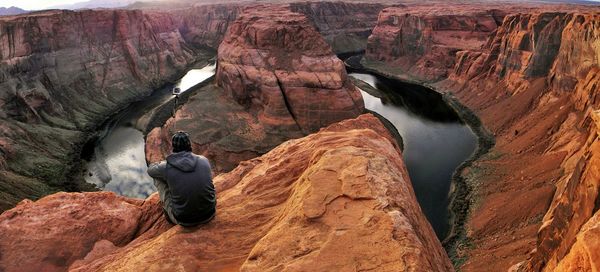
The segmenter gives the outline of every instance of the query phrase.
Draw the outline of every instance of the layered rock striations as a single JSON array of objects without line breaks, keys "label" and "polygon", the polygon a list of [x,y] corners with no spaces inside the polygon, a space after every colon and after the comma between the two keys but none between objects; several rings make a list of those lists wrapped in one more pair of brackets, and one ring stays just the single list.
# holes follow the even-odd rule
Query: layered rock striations
[{"label": "layered rock striations", "polygon": [[538,232],[538,238],[535,250],[524,267],[531,271],[573,271],[577,270],[590,271],[600,268],[597,254],[600,250],[600,243],[598,243],[598,211],[600,204],[600,111],[591,111],[585,118],[583,127],[589,129],[589,134],[585,143],[580,149],[581,155],[574,157],[578,159],[573,170],[559,180],[553,200],[548,211],[543,218],[542,225]]},{"label": "layered rock striations", "polygon": [[[263,156],[240,164],[235,170],[214,178],[218,194],[217,216],[209,224],[191,229],[167,224],[162,214],[155,194],[144,202],[115,196],[111,193],[55,194],[34,202],[25,202],[0,216],[1,249],[0,266],[6,271],[22,271],[25,263],[34,270],[69,269],[76,271],[185,270],[233,270],[256,271],[285,270],[326,270],[339,271],[368,269],[382,271],[451,271],[450,262],[417,203],[398,147],[384,126],[373,115],[364,115],[359,118],[338,123],[304,138],[286,142]],[[96,207],[99,203],[104,207],[99,213]]]},{"label": "layered rock striations", "polygon": [[212,50],[216,50],[224,37],[230,24],[235,21],[244,7],[244,4],[235,4],[232,3],[228,4],[195,5],[190,7],[170,11],[179,21],[179,30],[186,41],[193,46],[203,48],[208,48]]},{"label": "layered rock striations", "polygon": [[[360,3],[319,1],[321,2],[296,2],[276,4],[270,6],[279,6],[283,8],[288,8],[292,11],[303,14],[308,18],[331,46],[336,54],[360,51],[366,49],[366,41],[377,21],[377,17],[380,11],[386,5],[377,3]],[[223,39],[230,24],[234,22],[245,8],[250,8],[258,4],[250,2],[210,4],[196,4],[189,7],[169,10],[180,22],[180,31],[187,42],[193,46],[213,49],[217,49]],[[167,5],[163,9],[170,9]]]},{"label": "layered rock striations", "polygon": [[230,26],[228,33],[219,49],[216,85],[210,85],[199,91],[161,128],[157,128],[148,135],[147,153],[151,159],[162,158],[170,152],[168,143],[175,130],[185,130],[190,132],[194,152],[205,155],[210,160],[218,173],[231,170],[241,161],[250,159],[265,153],[288,139],[302,137],[332,123],[357,116],[365,110],[361,95],[348,79],[343,63],[333,53],[329,46],[303,15],[292,12],[287,8],[262,6],[248,9]]},{"label": "layered rock striations", "polygon": [[455,65],[457,52],[466,49],[478,49],[486,42],[489,35],[497,28],[498,20],[502,18],[503,12],[496,10],[481,10],[470,8],[465,10],[449,8],[413,7],[391,7],[385,9],[380,13],[377,25],[373,30],[373,34],[369,38],[365,58],[369,62],[383,62],[387,65],[391,65],[404,75],[415,80],[436,81],[446,78]]},{"label": "layered rock striations", "polygon": [[[595,244],[589,237],[595,233],[594,215],[598,209],[597,168],[595,143],[597,139],[596,119],[598,106],[598,38],[598,9],[591,7],[584,11],[572,6],[564,8],[544,6],[523,13],[506,15],[498,27],[481,47],[460,46],[448,75],[434,78],[430,70],[413,69],[407,74],[405,69],[384,69],[376,62],[363,61],[367,66],[398,77],[420,80],[441,91],[450,91],[459,100],[475,111],[496,139],[496,144],[489,153],[479,158],[463,171],[462,176],[470,192],[467,203],[469,211],[463,230],[454,237],[458,243],[449,246],[454,259],[467,271],[504,271],[510,267],[527,271],[597,268],[594,257]],[[381,58],[385,63],[395,65],[392,48],[402,52],[402,46],[390,47],[370,42],[367,52],[389,52]],[[385,40],[390,35],[376,29],[369,40]],[[417,44],[427,44],[417,36],[409,40]],[[390,18],[382,25],[391,31],[399,29],[389,27]],[[404,33],[421,33],[416,29]]]},{"label": "layered rock striations", "polygon": [[[473,258],[465,267],[477,270],[494,261],[508,264],[520,262],[515,256],[530,260],[518,266],[529,271],[552,271],[571,249],[581,226],[587,222],[597,208],[597,180],[592,146],[597,133],[592,127],[593,111],[598,108],[597,95],[598,51],[593,48],[597,42],[597,15],[572,12],[542,12],[507,16],[497,32],[483,49],[484,53],[474,53],[480,57],[465,79],[458,74],[450,77],[449,81],[460,99],[478,110],[486,124],[497,135],[497,146],[492,152],[506,153],[505,158],[489,160],[479,165],[493,173],[486,178],[480,176],[481,183],[498,182],[495,186],[474,185],[478,192],[474,197],[479,198],[479,208],[474,209],[468,226],[476,243],[483,244],[470,253]],[[503,242],[495,237],[505,235],[514,241],[511,245],[497,246]],[[510,262],[491,257],[490,253],[507,256]],[[500,230],[499,225],[505,225],[510,232]],[[518,161],[531,161],[526,165],[519,165]],[[511,214],[490,211],[509,210]],[[470,51],[463,56],[474,56]],[[506,172],[519,173],[506,176]],[[512,250],[522,254],[509,254]]]},{"label": "layered rock striations", "polygon": [[320,2],[306,2],[290,3],[289,6],[292,11],[304,14],[311,20],[317,29],[323,36],[325,40],[329,43],[336,54],[356,52],[365,50],[367,46],[367,40],[376,24],[379,12],[386,6],[383,4],[375,3]]},{"label": "layered rock striations", "polygon": [[2,182],[2,210],[24,197],[36,197],[56,189],[76,189],[78,185],[66,181],[79,145],[84,141],[84,133],[94,128],[111,113],[130,102],[144,96],[182,72],[198,55],[194,49],[186,44],[179,31],[176,22],[167,13],[117,10],[88,10],[79,12],[65,11],[47,11],[18,16],[0,18],[0,116],[2,123],[0,133],[0,155],[4,171],[0,173]]},{"label": "layered rock striations", "polygon": [[[250,3],[196,4],[181,9],[181,4],[166,8],[166,13],[153,10],[126,10],[46,11],[1,18],[0,57],[2,64],[0,75],[0,118],[5,121],[0,127],[0,178],[4,183],[0,185],[0,210],[10,207],[24,197],[34,198],[58,190],[81,190],[83,185],[76,181],[66,182],[77,168],[79,152],[88,133],[95,128],[109,115],[130,102],[149,94],[153,89],[174,78],[197,59],[209,58],[204,51],[216,50],[229,26],[245,7],[255,5]],[[349,35],[362,37],[375,20],[380,4],[332,3],[299,3],[293,5],[295,9],[306,12],[329,37]],[[232,162],[261,155],[290,136],[285,136],[280,139],[269,141],[256,153],[241,155]],[[341,119],[323,120],[324,125]],[[290,4],[275,4],[280,7],[289,8]],[[336,20],[331,14],[343,15]],[[230,170],[235,164],[225,167]],[[295,132],[294,137],[303,136]]]},{"label": "layered rock striations", "polygon": [[219,47],[218,59],[219,63],[216,78],[217,84],[236,100],[258,116],[260,121],[272,127],[281,127],[286,130],[299,130],[305,133],[313,132],[328,124],[355,116],[363,111],[364,107],[360,93],[348,79],[343,62],[334,55],[331,48],[311,25],[305,16],[282,8],[274,7],[262,7],[248,10],[229,28],[228,34]]}]

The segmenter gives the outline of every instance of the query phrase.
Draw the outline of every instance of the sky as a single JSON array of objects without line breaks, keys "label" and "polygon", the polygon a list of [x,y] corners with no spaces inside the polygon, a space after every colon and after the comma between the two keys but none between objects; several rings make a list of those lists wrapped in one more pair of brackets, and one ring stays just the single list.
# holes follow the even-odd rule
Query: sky
[{"label": "sky", "polygon": [[70,4],[87,1],[85,0],[50,0],[52,1],[44,0],[0,0],[0,7],[8,7],[15,6],[27,10],[37,10],[59,5]]},{"label": "sky", "polygon": [[[15,6],[27,10],[36,10],[43,9],[60,5],[70,4],[88,1],[86,0],[50,0],[52,1],[44,0],[0,0],[0,7],[8,7]],[[600,2],[600,0],[588,0],[591,1]]]}]

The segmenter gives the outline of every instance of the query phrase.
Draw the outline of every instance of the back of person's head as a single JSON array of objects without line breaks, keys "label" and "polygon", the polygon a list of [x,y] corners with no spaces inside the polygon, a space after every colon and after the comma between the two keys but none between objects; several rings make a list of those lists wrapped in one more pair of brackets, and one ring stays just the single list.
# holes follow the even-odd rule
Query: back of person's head
[{"label": "back of person's head", "polygon": [[183,131],[178,131],[178,132],[174,134],[172,138],[172,142],[173,152],[175,153],[179,152],[186,151],[192,152],[191,144],[188,133],[187,133]]}]

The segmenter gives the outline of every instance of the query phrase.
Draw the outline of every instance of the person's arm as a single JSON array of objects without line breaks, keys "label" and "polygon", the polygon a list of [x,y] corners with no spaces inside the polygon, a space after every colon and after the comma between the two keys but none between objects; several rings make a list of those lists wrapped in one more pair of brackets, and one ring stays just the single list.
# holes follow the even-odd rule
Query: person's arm
[{"label": "person's arm", "polygon": [[166,161],[161,161],[163,162],[156,163],[152,163],[148,168],[147,172],[149,176],[156,179],[160,179],[164,180],[166,178],[165,175],[165,170],[167,165]]}]

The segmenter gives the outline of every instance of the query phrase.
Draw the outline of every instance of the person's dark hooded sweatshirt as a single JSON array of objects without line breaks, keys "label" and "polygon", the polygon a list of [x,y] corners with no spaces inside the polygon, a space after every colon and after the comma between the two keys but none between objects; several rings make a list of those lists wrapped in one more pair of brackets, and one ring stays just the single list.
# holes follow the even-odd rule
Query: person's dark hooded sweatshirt
[{"label": "person's dark hooded sweatshirt", "polygon": [[158,164],[151,165],[148,170],[148,174],[155,179],[160,179],[166,181],[170,195],[170,203],[166,203],[165,209],[170,209],[169,214],[170,212],[178,224],[185,226],[192,226],[209,220],[215,213],[216,199],[214,186],[212,182],[211,169],[209,161],[203,156],[196,155],[188,151],[183,151],[169,155],[166,160]]}]

